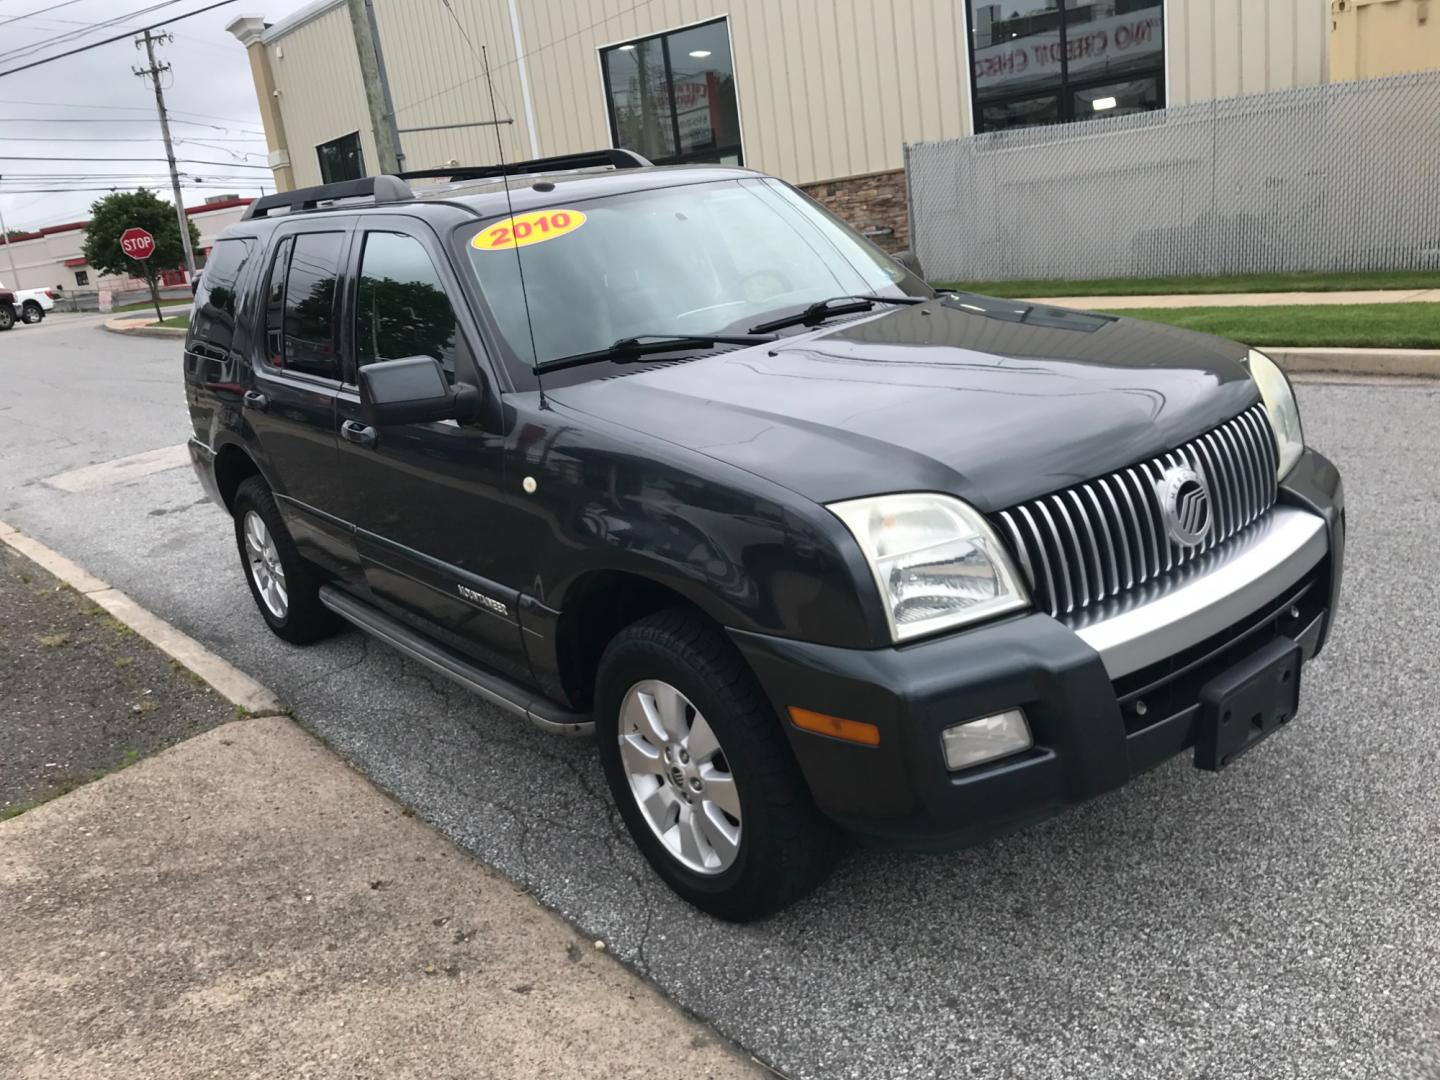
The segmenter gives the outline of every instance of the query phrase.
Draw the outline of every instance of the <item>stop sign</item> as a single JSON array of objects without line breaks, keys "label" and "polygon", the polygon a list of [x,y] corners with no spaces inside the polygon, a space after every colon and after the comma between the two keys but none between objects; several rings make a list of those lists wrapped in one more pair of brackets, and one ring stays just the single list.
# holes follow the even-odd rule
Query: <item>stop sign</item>
[{"label": "stop sign", "polygon": [[154,238],[147,230],[137,227],[125,229],[120,239],[120,244],[124,253],[133,259],[142,260],[148,259],[153,253],[155,246]]}]

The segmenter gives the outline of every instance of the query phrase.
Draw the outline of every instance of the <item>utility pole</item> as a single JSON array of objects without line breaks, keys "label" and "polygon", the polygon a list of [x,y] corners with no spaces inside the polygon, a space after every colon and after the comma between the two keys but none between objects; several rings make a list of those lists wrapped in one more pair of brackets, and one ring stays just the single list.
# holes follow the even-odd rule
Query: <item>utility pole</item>
[{"label": "utility pole", "polygon": [[189,278],[193,283],[196,273],[195,259],[190,237],[188,220],[183,203],[176,159],[173,146],[160,76],[172,68],[169,64],[158,64],[155,52],[155,42],[160,41],[174,41],[171,34],[156,35],[147,29],[142,38],[135,41],[137,49],[143,42],[149,62],[149,67],[132,69],[137,76],[151,79],[153,83],[160,125],[172,183],[172,192],[178,220],[182,245]]},{"label": "utility pole", "polygon": [[373,0],[346,0],[375,144],[378,156],[378,173],[392,174],[400,171],[401,154],[390,92],[373,11]]},{"label": "utility pole", "polygon": [[9,286],[12,290],[18,290],[20,286],[18,279],[18,273],[8,230],[3,219],[3,209],[0,209],[0,233],[3,237],[11,271]]}]

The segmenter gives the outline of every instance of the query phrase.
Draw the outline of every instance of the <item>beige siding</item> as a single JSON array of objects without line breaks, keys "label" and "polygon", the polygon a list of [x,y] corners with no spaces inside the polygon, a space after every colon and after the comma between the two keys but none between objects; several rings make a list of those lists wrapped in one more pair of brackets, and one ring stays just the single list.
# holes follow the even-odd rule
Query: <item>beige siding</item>
[{"label": "beige siding", "polygon": [[378,160],[370,127],[349,18],[343,2],[266,46],[280,102],[297,187],[321,182],[316,146],[359,129],[366,168],[374,172]]},{"label": "beige siding", "polygon": [[[746,164],[803,183],[900,168],[905,143],[961,136],[971,131],[963,0],[649,0],[516,0],[541,155],[610,145],[598,52],[599,47],[728,15]],[[399,124],[403,128],[475,122],[493,117],[478,50],[488,48],[500,117],[514,121],[500,128],[507,158],[529,156],[530,138],[508,0],[452,0],[454,17],[445,4],[376,0],[377,18]],[[1169,102],[1178,104],[1320,82],[1326,78],[1327,0],[1168,0]],[[370,169],[376,162],[346,7],[341,2],[289,30],[279,26],[267,39],[298,184],[319,181],[316,145],[358,129]],[[495,128],[474,127],[401,135],[408,168],[425,168],[456,162],[490,163],[496,157]]]},{"label": "beige siding", "polygon": [[[474,122],[498,118],[514,121],[498,126],[507,161],[530,157],[528,131],[506,0],[453,0],[453,16],[443,3],[383,2],[375,4],[378,29],[391,84],[398,128],[403,129]],[[498,160],[495,125],[426,132],[405,132],[400,137],[406,168],[430,168],[452,162],[484,164]],[[484,57],[489,60],[494,87],[496,112],[492,112],[484,71]]]},{"label": "beige siding", "polygon": [[1333,0],[1333,78],[1339,80],[1376,77],[1429,70],[1440,69],[1440,5],[1423,0],[1391,0],[1381,3],[1371,0],[1350,0],[1346,4]]},{"label": "beige siding", "polygon": [[819,8],[812,2],[765,0],[657,0],[636,11],[633,0],[593,0],[579,16],[574,0],[519,0],[527,53],[554,41],[530,59],[542,153],[556,153],[609,144],[609,128],[604,107],[598,49],[603,46],[724,15],[729,18],[746,163],[801,183],[901,167],[905,141],[964,135],[968,98],[959,3],[934,0],[835,0]]},{"label": "beige siding", "polygon": [[1326,0],[1167,0],[1169,55],[1169,104],[1177,105],[1321,83],[1327,80],[1327,37],[1330,23]]}]

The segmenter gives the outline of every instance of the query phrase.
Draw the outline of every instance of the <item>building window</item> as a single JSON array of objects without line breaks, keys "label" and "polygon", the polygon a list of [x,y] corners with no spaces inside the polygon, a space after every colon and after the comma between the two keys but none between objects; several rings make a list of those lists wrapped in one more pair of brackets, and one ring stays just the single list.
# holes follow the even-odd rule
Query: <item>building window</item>
[{"label": "building window", "polygon": [[734,72],[727,19],[722,19],[601,49],[604,86],[613,146],[633,150],[658,164],[702,162],[743,165]]},{"label": "building window", "polygon": [[89,278],[88,271],[82,270],[78,270],[74,272],[76,287],[85,287],[89,285]]},{"label": "building window", "polygon": [[1010,0],[1004,4],[983,0],[968,0],[975,132],[1076,121],[1164,108],[1164,0]]},{"label": "building window", "polygon": [[361,178],[366,175],[359,133],[355,132],[323,144],[316,147],[323,184]]}]

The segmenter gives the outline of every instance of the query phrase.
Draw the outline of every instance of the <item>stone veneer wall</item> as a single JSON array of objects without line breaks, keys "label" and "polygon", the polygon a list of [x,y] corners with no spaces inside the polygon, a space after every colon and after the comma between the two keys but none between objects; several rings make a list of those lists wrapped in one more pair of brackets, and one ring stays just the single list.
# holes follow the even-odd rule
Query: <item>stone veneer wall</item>
[{"label": "stone veneer wall", "polygon": [[[907,199],[904,170],[895,170],[801,185],[803,190],[885,250],[896,253],[909,247]],[[888,229],[892,232],[874,235],[874,230]]]}]

